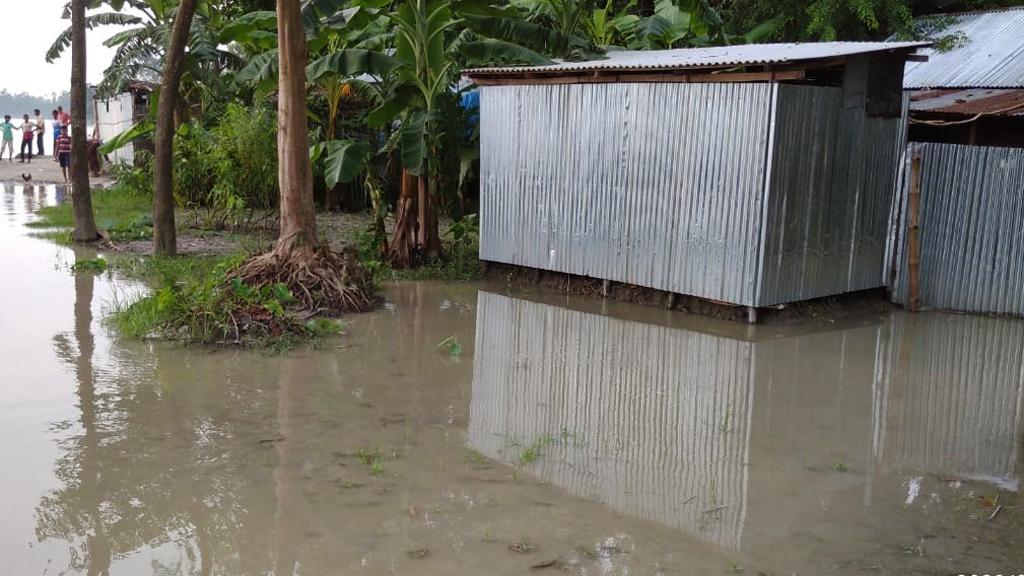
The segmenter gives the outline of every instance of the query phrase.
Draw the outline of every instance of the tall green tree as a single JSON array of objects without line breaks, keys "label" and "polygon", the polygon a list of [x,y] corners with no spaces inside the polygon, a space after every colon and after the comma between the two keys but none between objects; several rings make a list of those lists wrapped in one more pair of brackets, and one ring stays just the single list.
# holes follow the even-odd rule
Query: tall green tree
[{"label": "tall green tree", "polygon": [[198,0],[181,0],[175,15],[170,40],[165,54],[155,128],[153,165],[154,169],[153,247],[154,254],[172,256],[177,254],[174,193],[173,186],[173,138],[175,130],[175,114],[178,98],[179,86],[184,69],[185,48]]},{"label": "tall green tree", "polygon": [[72,66],[71,74],[72,156],[71,174],[74,223],[73,238],[79,242],[90,242],[99,239],[99,234],[95,222],[90,190],[87,141],[86,134],[86,39],[85,0],[72,0],[70,7],[71,24]]}]

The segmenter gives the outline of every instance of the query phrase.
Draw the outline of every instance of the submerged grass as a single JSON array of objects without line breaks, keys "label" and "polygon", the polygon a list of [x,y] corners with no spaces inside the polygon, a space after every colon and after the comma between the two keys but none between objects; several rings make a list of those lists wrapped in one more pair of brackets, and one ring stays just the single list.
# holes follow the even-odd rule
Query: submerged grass
[{"label": "submerged grass", "polygon": [[[125,186],[118,185],[107,189],[96,189],[92,191],[92,200],[97,226],[106,231],[112,241],[123,241],[152,238],[152,200],[150,195],[136,191]],[[49,229],[36,235],[62,243],[70,243],[71,239],[68,231],[74,227],[73,203],[69,201],[55,206],[42,207],[37,212],[38,219],[27,224],[30,228]]]},{"label": "submerged grass", "polygon": [[162,257],[118,259],[118,270],[130,276],[142,279],[154,288],[150,294],[113,304],[108,321],[122,335],[133,338],[160,338],[191,344],[234,345],[276,350],[286,349],[301,341],[314,340],[339,332],[342,327],[339,321],[322,318],[307,320],[290,312],[288,307],[296,301],[288,288],[279,283],[256,289],[231,276],[231,272],[246,258],[245,254],[231,256],[174,258]]}]

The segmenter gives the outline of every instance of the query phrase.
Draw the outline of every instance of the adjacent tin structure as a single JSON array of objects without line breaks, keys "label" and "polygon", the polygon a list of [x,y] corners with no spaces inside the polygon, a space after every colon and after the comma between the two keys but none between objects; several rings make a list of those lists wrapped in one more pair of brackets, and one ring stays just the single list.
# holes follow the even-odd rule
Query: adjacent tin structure
[{"label": "adjacent tin structure", "polygon": [[611,52],[606,60],[545,66],[476,69],[467,73],[481,88],[481,259],[614,281],[750,307],[768,306],[881,286],[888,222],[903,129],[901,84],[904,62],[922,43],[823,43],[762,45],[646,52]]}]

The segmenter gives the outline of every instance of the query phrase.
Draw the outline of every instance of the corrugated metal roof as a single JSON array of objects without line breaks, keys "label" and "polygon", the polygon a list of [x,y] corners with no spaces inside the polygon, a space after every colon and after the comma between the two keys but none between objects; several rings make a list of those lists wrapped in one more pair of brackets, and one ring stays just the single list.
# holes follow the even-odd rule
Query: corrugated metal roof
[{"label": "corrugated metal roof", "polygon": [[910,89],[933,88],[1024,88],[1024,7],[1000,10],[952,15],[958,22],[945,30],[941,34],[963,33],[968,40],[966,44],[946,52],[939,52],[929,49],[922,52],[929,56],[929,62],[907,62],[903,87]]},{"label": "corrugated metal roof", "polygon": [[1020,116],[1024,115],[1024,89],[947,89],[916,92],[911,98],[910,109],[915,112],[922,112],[967,115]]},{"label": "corrugated metal roof", "polygon": [[898,49],[905,50],[929,46],[924,42],[827,42],[819,43],[752,44],[716,47],[645,51],[608,51],[606,59],[580,62],[559,62],[553,65],[490,67],[467,70],[465,74],[516,74],[526,72],[556,73],[586,71],[625,71],[689,69],[752,65],[796,63]]}]

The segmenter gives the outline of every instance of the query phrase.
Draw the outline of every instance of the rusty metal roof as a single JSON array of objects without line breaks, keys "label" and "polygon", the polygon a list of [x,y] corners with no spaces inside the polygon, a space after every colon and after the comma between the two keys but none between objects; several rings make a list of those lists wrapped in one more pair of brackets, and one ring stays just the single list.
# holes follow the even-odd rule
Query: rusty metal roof
[{"label": "rusty metal roof", "polygon": [[968,116],[981,115],[1004,116],[1024,116],[1024,89],[942,89],[916,92],[911,97],[910,106],[911,112],[919,112]]},{"label": "rusty metal roof", "polygon": [[909,51],[930,45],[926,42],[824,42],[812,43],[752,44],[717,47],[643,51],[614,50],[608,52],[605,59],[580,62],[558,62],[553,65],[488,67],[467,70],[466,74],[471,76],[479,74],[562,73],[586,71],[630,71],[675,70],[728,67],[746,65],[771,65],[806,62],[895,50]]},{"label": "rusty metal roof", "polygon": [[930,59],[926,62],[908,62],[905,69],[904,87],[908,89],[941,88],[1024,88],[1024,8],[1011,8],[999,10],[948,15],[957,21],[940,34],[962,34],[966,39],[966,43],[947,52],[939,52],[929,49],[923,51]]}]

